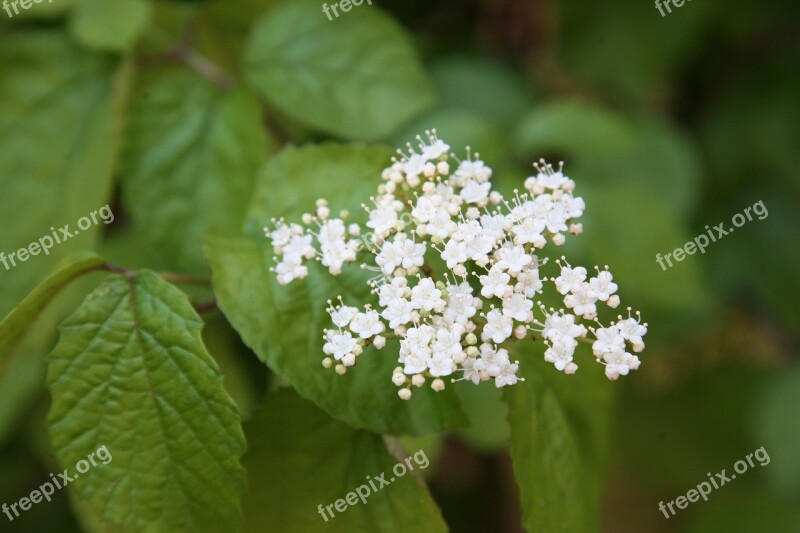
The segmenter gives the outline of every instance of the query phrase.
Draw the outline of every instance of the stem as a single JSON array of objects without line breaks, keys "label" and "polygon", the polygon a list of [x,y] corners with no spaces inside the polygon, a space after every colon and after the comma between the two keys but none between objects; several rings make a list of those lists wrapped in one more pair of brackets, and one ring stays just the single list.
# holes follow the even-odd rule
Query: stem
[{"label": "stem", "polygon": [[218,309],[218,304],[216,299],[214,299],[209,301],[201,303],[196,305],[195,308],[198,314],[202,314],[213,311]]},{"label": "stem", "polygon": [[[182,284],[197,285],[207,287],[211,286],[211,279],[203,278],[185,274],[169,272],[156,272],[157,275],[166,281],[176,284]],[[132,270],[110,263],[106,263],[99,269],[123,275],[129,278],[133,278],[136,274],[136,270]]]},{"label": "stem", "polygon": [[[195,39],[194,25],[189,21],[185,26],[183,33],[179,42],[175,45],[162,52],[144,55],[138,59],[139,63],[144,65],[178,61],[184,64],[199,75],[212,83],[222,90],[227,91],[233,88],[235,84],[235,78],[227,73],[217,65],[196,51],[192,46]],[[150,38],[161,46],[168,46],[169,37],[160,29],[156,28],[150,32]]]}]

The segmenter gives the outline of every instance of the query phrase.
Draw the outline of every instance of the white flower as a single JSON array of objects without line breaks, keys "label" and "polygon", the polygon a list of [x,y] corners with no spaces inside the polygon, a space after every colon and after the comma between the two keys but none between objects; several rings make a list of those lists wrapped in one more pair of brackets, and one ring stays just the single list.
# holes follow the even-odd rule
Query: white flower
[{"label": "white flower", "polygon": [[353,338],[349,331],[346,331],[342,333],[336,333],[330,330],[327,335],[328,340],[323,347],[323,352],[327,355],[333,355],[334,359],[339,360],[351,353],[357,344],[357,340]]},{"label": "white flower", "polygon": [[536,176],[537,182],[544,187],[553,190],[560,189],[569,179],[563,175],[561,171],[557,171],[549,174],[541,172]]},{"label": "white flower", "polygon": [[486,166],[484,162],[480,160],[462,160],[454,175],[458,178],[462,178],[465,182],[467,179],[474,178],[479,182],[483,182],[487,181],[491,178],[492,172],[490,168]]},{"label": "white flower", "polygon": [[454,239],[450,239],[447,243],[444,250],[441,254],[441,258],[446,262],[448,268],[452,269],[458,264],[466,263],[467,257],[466,250],[467,246],[466,243],[457,241]]},{"label": "white flower", "polygon": [[509,287],[510,276],[506,273],[496,266],[493,266],[486,276],[480,276],[480,281],[482,286],[481,295],[487,298],[494,296],[499,297],[504,296],[507,287]]},{"label": "white flower", "polygon": [[413,311],[413,305],[408,301],[400,297],[389,302],[387,306],[381,314],[381,317],[388,321],[389,321],[389,327],[393,329],[401,325],[408,324],[411,320],[411,314]]},{"label": "white flower", "polygon": [[572,361],[575,348],[573,344],[562,342],[554,342],[552,346],[545,351],[545,361],[553,363],[557,370],[564,371],[566,366]]},{"label": "white flower", "polygon": [[568,266],[561,267],[561,272],[559,277],[555,279],[555,284],[557,289],[562,295],[566,295],[568,293],[581,286],[586,278],[587,270],[583,267],[572,268]]},{"label": "white flower", "polygon": [[509,297],[503,299],[503,314],[512,318],[517,321],[524,322],[528,321],[533,304],[533,302],[520,293],[514,293]]},{"label": "white flower", "polygon": [[316,252],[312,246],[312,235],[293,235],[288,243],[283,248],[283,252],[286,258],[313,258]]},{"label": "white flower", "polygon": [[483,331],[487,338],[490,338],[495,344],[500,344],[511,336],[513,327],[513,321],[511,317],[503,315],[499,310],[492,310],[486,315],[487,323]]},{"label": "white flower", "polygon": [[497,258],[495,265],[503,270],[507,270],[509,274],[515,277],[519,275],[522,270],[533,261],[532,257],[525,253],[525,247],[513,245],[509,243],[498,250],[496,254]]},{"label": "white flower", "polygon": [[572,293],[567,295],[564,299],[565,306],[574,310],[575,314],[590,317],[596,313],[596,305],[597,297],[587,284],[583,284],[573,289]]},{"label": "white flower", "polygon": [[375,261],[385,275],[390,275],[403,263],[404,255],[403,257],[404,249],[396,242],[385,242],[380,251],[377,255]]},{"label": "white flower", "polygon": [[453,234],[457,227],[456,223],[451,218],[447,209],[439,209],[429,222],[426,227],[428,234],[436,237],[441,240],[448,238]]},{"label": "white flower", "polygon": [[331,243],[341,241],[345,239],[346,229],[344,223],[341,219],[330,219],[321,225],[318,236],[318,241],[322,244]]},{"label": "white flower", "polygon": [[475,301],[472,295],[472,289],[469,283],[465,282],[458,285],[451,285],[447,286],[448,295],[447,306],[445,310],[444,318],[450,322],[456,323],[465,326],[470,318],[476,314],[477,310],[474,304]]},{"label": "white flower", "polygon": [[496,349],[488,344],[481,345],[481,358],[484,363],[488,376],[495,378],[501,374],[503,366],[510,362],[507,349]]},{"label": "white flower", "polygon": [[284,224],[282,224],[278,226],[277,225],[276,229],[270,232],[268,228],[264,228],[265,232],[272,242],[273,247],[280,248],[284,246],[289,243],[291,236],[291,232],[288,226]]},{"label": "white flower", "polygon": [[423,265],[424,261],[424,255],[426,251],[426,245],[422,243],[416,243],[411,240],[407,239],[400,241],[402,257],[402,264],[403,268],[408,269],[414,267],[419,267]]},{"label": "white flower", "polygon": [[545,224],[541,219],[532,217],[525,217],[516,225],[511,228],[511,232],[514,234],[516,243],[522,245],[531,243],[538,248],[543,247],[546,242],[541,233],[545,228]]},{"label": "white flower", "polygon": [[305,278],[308,274],[308,268],[301,264],[302,259],[298,257],[287,257],[276,265],[275,270],[279,284],[286,285],[296,279],[300,279]]},{"label": "white flower", "polygon": [[449,357],[455,356],[462,351],[461,340],[461,334],[464,329],[459,326],[457,326],[452,329],[447,329],[443,328],[438,330],[436,334],[436,339],[432,347],[434,355],[441,354],[447,355]]},{"label": "white flower", "polygon": [[543,289],[543,284],[539,277],[539,271],[535,268],[523,270],[517,277],[517,282],[514,288],[515,291],[523,294],[530,299]]},{"label": "white flower", "polygon": [[460,194],[465,203],[477,204],[487,199],[491,185],[489,182],[483,183],[478,183],[477,181],[469,180],[461,191]]},{"label": "white flower", "polygon": [[379,302],[382,307],[386,307],[391,301],[403,297],[407,287],[407,280],[403,277],[392,278],[391,282],[380,285],[378,293],[379,295]]},{"label": "white flower", "polygon": [[483,230],[483,234],[496,241],[504,237],[505,235],[505,226],[506,218],[502,215],[499,214],[494,216],[486,215],[481,216],[480,223]]},{"label": "white flower", "polygon": [[608,378],[615,381],[620,375],[626,375],[628,374],[632,364],[636,364],[632,355],[619,348],[615,348],[602,356],[606,364],[605,373]]},{"label": "white flower", "polygon": [[337,327],[344,328],[348,326],[353,319],[358,313],[358,308],[347,306],[341,306],[337,308],[330,308],[329,311],[332,321]]},{"label": "white flower", "polygon": [[[563,258],[556,261],[558,269],[551,275],[546,258],[541,264],[538,257],[554,255],[536,251],[548,245],[557,246],[583,231],[579,218],[586,207],[582,198],[573,196],[576,184],[561,171],[542,161],[534,165],[539,173],[525,180],[525,190],[506,199],[489,182],[493,171],[467,149],[467,157],[454,163],[448,146],[433,130],[418,138],[418,151],[411,147],[381,173],[382,182],[369,203],[366,229],[349,221],[347,211],[332,219],[333,208],[323,198],[301,218],[302,225],[272,219],[272,228],[263,229],[273,244],[278,282],[284,284],[309,275],[305,261],[318,260],[333,276],[364,255],[373,255],[360,266],[370,273],[368,284],[379,303],[374,309],[367,304],[362,310],[339,303],[327,309],[336,328],[325,329],[322,367],[345,375],[370,344],[379,349],[387,347],[386,330],[399,341],[398,363],[392,378],[401,399],[410,400],[413,389],[430,382],[433,392],[445,389],[444,377],[463,371],[461,379],[477,384],[494,378],[497,388],[517,384],[520,362],[510,360],[506,344],[527,341],[531,332],[541,332],[547,347],[544,358],[567,375],[576,372],[579,342],[589,332],[580,320],[597,320],[598,300],[613,308],[619,305],[618,287],[607,267],[588,280],[585,267],[573,267]],[[641,360],[630,353],[643,351],[647,325],[629,311],[627,319],[593,330],[592,351],[611,380],[639,367]],[[546,287],[558,290],[568,311],[548,309],[541,302],[536,309],[533,304]],[[535,309],[545,316],[539,322]]]},{"label": "white flower", "polygon": [[429,350],[419,350],[409,353],[405,358],[403,372],[408,375],[418,374],[424,372],[428,369],[428,365],[431,361],[430,352]]},{"label": "white flower", "polygon": [[616,349],[624,350],[624,339],[620,334],[618,329],[614,326],[606,328],[597,328],[594,332],[596,339],[592,346],[593,352],[595,356],[599,357]]},{"label": "white flower", "polygon": [[451,356],[441,353],[435,353],[431,359],[428,366],[431,375],[437,377],[451,375],[455,369],[455,364],[453,361]]},{"label": "white flower", "polygon": [[519,364],[508,362],[506,362],[501,365],[500,371],[495,378],[495,384],[498,388],[515,384],[520,380],[516,375],[519,368]]},{"label": "white flower", "polygon": [[418,198],[416,206],[412,211],[412,216],[421,222],[426,223],[430,221],[435,216],[439,209],[435,204],[431,198],[423,196],[423,197]]},{"label": "white flower", "polygon": [[462,365],[464,372],[464,378],[469,381],[477,385],[481,382],[481,374],[486,371],[486,362],[481,358],[467,358]]},{"label": "white flower", "polygon": [[492,251],[495,241],[483,233],[477,235],[466,243],[466,252],[469,258],[476,261],[480,261],[483,257],[488,260],[487,254]]},{"label": "white flower", "polygon": [[412,290],[411,304],[416,309],[422,309],[430,312],[436,308],[440,310],[444,308],[445,302],[441,297],[442,293],[435,285],[431,279],[427,278],[421,280]]},{"label": "white flower", "polygon": [[617,323],[617,328],[619,329],[620,335],[631,343],[634,351],[641,352],[644,348],[644,343],[642,337],[647,333],[647,329],[646,325],[641,324],[636,320],[632,318],[628,318]]},{"label": "white flower", "polygon": [[599,272],[597,277],[594,277],[589,280],[589,285],[596,295],[599,301],[607,301],[611,295],[617,291],[618,285],[612,281],[613,278],[610,272],[606,270],[606,271]]},{"label": "white flower", "polygon": [[435,160],[448,153],[450,146],[442,141],[443,140],[436,139],[429,145],[422,147],[422,154],[426,159],[431,160]]},{"label": "white flower", "polygon": [[360,313],[356,314],[351,323],[350,328],[352,332],[358,334],[361,339],[368,339],[385,331],[385,326],[380,320],[380,315],[375,311],[369,310],[364,313]]}]

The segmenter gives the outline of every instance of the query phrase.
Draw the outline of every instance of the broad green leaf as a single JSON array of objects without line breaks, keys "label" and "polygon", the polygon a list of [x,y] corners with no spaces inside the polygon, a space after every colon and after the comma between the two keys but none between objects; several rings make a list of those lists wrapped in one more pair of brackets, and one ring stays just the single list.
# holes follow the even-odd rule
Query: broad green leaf
[{"label": "broad green leaf", "polygon": [[262,230],[273,217],[299,221],[302,213],[312,210],[316,199],[327,198],[332,212],[348,209],[354,221],[366,218],[360,204],[374,194],[383,168],[387,165],[391,154],[385,147],[327,144],[300,148],[288,147],[266,165],[260,174],[245,224],[246,238],[218,234],[206,240],[206,252],[212,267],[214,287],[221,308],[247,345],[275,372],[294,386],[301,395],[313,401],[330,414],[357,428],[364,428],[379,433],[400,433],[419,434],[459,425],[465,420],[452,391],[436,394],[429,390],[419,390],[411,402],[400,401],[390,381],[392,371],[397,365],[397,345],[391,344],[381,351],[369,348],[359,361],[359,365],[344,377],[322,368],[322,330],[330,325],[325,301],[343,295],[350,304],[363,306],[374,299],[366,284],[369,274],[352,265],[341,277],[335,277],[311,264],[311,278],[281,287],[268,269],[274,265],[272,249]]},{"label": "broad green leaf", "polygon": [[497,126],[506,126],[515,123],[529,106],[530,98],[522,81],[515,72],[504,65],[489,59],[463,56],[446,58],[438,61],[431,66],[431,75],[441,100],[439,105],[443,108],[469,112]]},{"label": "broad green leaf", "polygon": [[[5,35],[0,56],[0,156],[0,209],[7,222],[0,233],[0,251],[8,255],[52,235],[51,227],[57,230],[68,223],[73,230],[78,219],[109,203],[112,175],[122,118],[121,107],[126,95],[128,72],[127,64],[116,70],[109,58],[91,55],[80,49],[61,31],[30,29]],[[0,378],[0,403],[21,414],[41,388],[44,372],[43,358],[55,340],[55,327],[85,293],[80,281],[69,286],[43,313],[28,335],[22,339],[16,351],[21,354]],[[41,252],[8,269],[0,264],[0,316],[5,316],[68,256],[77,251],[91,249],[105,227],[101,224],[51,247],[49,254]],[[8,418],[0,412],[0,434]],[[70,4],[54,1],[53,6]]]},{"label": "broad green leaf", "polygon": [[[249,490],[243,504],[245,515],[245,532],[279,531],[283,533],[303,533],[311,531],[392,533],[402,531],[413,531],[421,533],[444,532],[447,528],[432,498],[417,475],[431,464],[426,450],[409,450],[409,464],[415,469],[399,477],[393,470],[399,461],[389,453],[381,437],[362,430],[355,430],[329,417],[311,403],[298,397],[293,391],[285,389],[269,396],[245,427],[250,448],[243,461],[249,475]],[[365,498],[340,513],[332,506],[333,517],[325,508],[359,489]],[[374,492],[368,483],[371,477],[376,488],[381,485],[375,478],[385,472],[384,481],[391,483]]]},{"label": "broad green leaf", "polygon": [[70,485],[82,499],[89,500],[102,518],[127,530],[227,531],[240,520],[240,499],[246,481],[239,460],[245,448],[238,410],[224,389],[218,367],[203,345],[200,334],[202,323],[184,294],[147,270],[132,277],[113,275],[86,298],[82,305],[61,326],[59,343],[48,358],[48,387],[53,397],[48,423],[53,448],[60,464],[74,475],[77,462],[104,445],[113,459],[107,464],[99,463],[81,475]]},{"label": "broad green leaf", "polygon": [[172,269],[188,272],[203,272],[207,270],[201,248],[202,237],[210,226],[231,229],[238,228],[251,193],[256,172],[263,161],[267,148],[266,136],[260,122],[259,104],[243,90],[223,93],[195,75],[184,72],[171,72],[152,79],[137,96],[128,133],[123,175],[124,187],[124,202],[139,225],[145,228],[151,242],[168,261]]},{"label": "broad green leaf", "polygon": [[540,349],[520,348],[515,351],[520,361],[520,372],[527,380],[505,389],[505,398],[509,406],[509,423],[511,430],[510,449],[516,481],[520,489],[523,513],[523,524],[528,532],[544,531],[569,533],[599,530],[600,503],[610,448],[610,415],[615,384],[608,381],[590,353],[585,353],[585,360],[577,374],[570,376],[556,371],[552,366],[541,361]]},{"label": "broad green leaf", "polygon": [[269,272],[272,253],[264,245],[248,238],[212,234],[206,240],[206,252],[212,267],[214,288],[221,309],[245,342],[270,368],[294,387],[300,395],[313,401],[329,414],[357,428],[365,428],[377,433],[406,434],[421,434],[464,424],[465,417],[452,390],[436,393],[426,387],[416,390],[411,401],[399,400],[397,389],[391,382],[392,371],[397,365],[398,343],[390,342],[381,352],[370,347],[360,356],[358,365],[343,376],[322,367],[322,332],[330,320],[325,310],[327,300],[343,294],[349,304],[359,305],[368,302],[369,294],[365,275],[359,270],[355,273],[346,272],[339,277],[333,277],[315,265],[310,265],[310,277],[285,287],[278,285],[274,273]]},{"label": "broad green leaf", "polygon": [[71,258],[45,280],[0,322],[0,367],[13,349],[14,345],[36,319],[47,304],[67,285],[75,279],[90,271],[96,270],[104,264],[104,259],[92,253],[84,253]]},{"label": "broad green leaf", "polygon": [[148,23],[150,15],[150,3],[145,0],[115,0],[111,2],[104,0],[76,0],[76,4],[73,10],[70,20],[70,31],[74,38],[83,45],[101,50],[120,51],[130,48],[134,44]]},{"label": "broad green leaf", "polygon": [[345,138],[371,140],[385,138],[399,127],[432,104],[434,99],[431,86],[403,30],[376,6],[364,3],[332,21],[322,12],[321,4],[313,0],[304,0],[277,6],[258,21],[251,34],[245,52],[243,68],[249,83],[277,109],[312,128]]},{"label": "broad green leaf", "polygon": [[[113,64],[106,59],[84,53],[60,32],[31,31],[4,36],[3,53],[0,57],[0,166],[0,212],[14,223],[5,226],[0,234],[0,251],[8,255],[44,238],[52,239],[53,230],[68,224],[75,230],[77,220],[107,204],[111,188],[111,177],[121,116],[120,109],[127,79],[123,76],[113,77]],[[101,232],[102,223],[69,239],[16,265],[0,266],[0,315],[4,316],[36,286],[64,257],[77,250],[91,249]]]},{"label": "broad green leaf", "polygon": [[591,104],[576,100],[560,100],[535,107],[521,119],[515,136],[516,151],[522,156],[535,160],[543,156],[555,155],[564,159],[568,176],[581,176],[578,186],[589,181],[603,185],[618,184],[656,194],[669,209],[681,215],[688,215],[698,195],[699,163],[696,154],[686,139],[668,125],[654,120],[630,119]]},{"label": "broad green leaf", "polygon": [[273,218],[285,217],[288,221],[299,221],[302,214],[313,210],[317,199],[326,198],[333,213],[346,209],[356,221],[366,220],[361,204],[374,195],[380,183],[382,170],[391,164],[392,151],[382,146],[326,144],[298,147],[288,146],[260,170],[250,207],[247,212],[245,227],[247,234],[260,240],[264,237],[263,227],[267,226]]},{"label": "broad green leaf", "polygon": [[800,495],[800,457],[797,452],[800,447],[800,423],[797,417],[797,409],[800,404],[800,368],[797,364],[794,368],[785,370],[768,382],[757,403],[755,414],[755,431],[757,442],[764,447],[775,466],[766,473],[776,490],[785,495],[787,499]]}]

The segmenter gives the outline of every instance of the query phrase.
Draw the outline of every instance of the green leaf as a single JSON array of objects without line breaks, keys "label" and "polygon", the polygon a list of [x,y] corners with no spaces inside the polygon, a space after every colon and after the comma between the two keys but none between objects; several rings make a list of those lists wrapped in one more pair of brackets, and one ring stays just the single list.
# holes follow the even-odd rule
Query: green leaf
[{"label": "green leaf", "polygon": [[259,104],[243,90],[223,93],[195,75],[183,72],[171,72],[152,79],[139,94],[134,106],[127,142],[124,175],[124,202],[139,225],[144,228],[155,248],[167,259],[172,269],[188,272],[205,272],[207,268],[202,253],[202,237],[210,226],[231,229],[238,228],[251,193],[256,172],[263,161],[267,147],[267,140],[260,121]]},{"label": "green leaf", "polygon": [[218,366],[204,348],[200,335],[202,324],[184,294],[147,270],[130,278],[113,275],[88,296],[80,308],[62,324],[60,341],[48,358],[48,386],[53,398],[48,423],[53,448],[61,465],[75,474],[75,463],[104,445],[114,460],[92,467],[69,485],[83,498],[89,500],[103,518],[127,530],[150,530],[215,531],[230,530],[240,518],[240,497],[244,490],[244,472],[238,462],[246,447],[236,406],[224,390]]},{"label": "green leaf", "polygon": [[489,59],[463,56],[446,58],[433,64],[431,68],[431,74],[441,99],[440,107],[472,113],[495,125],[506,126],[515,123],[528,108],[530,101],[526,88],[517,73],[502,64]]},{"label": "green leaf", "polygon": [[523,353],[519,349],[520,371],[527,381],[505,388],[505,398],[509,405],[509,423],[511,430],[510,449],[516,481],[520,489],[523,513],[523,523],[527,531],[576,532],[599,530],[600,505],[610,446],[610,415],[615,384],[605,378],[601,367],[593,362],[590,354],[586,354],[588,360],[575,375],[564,375],[538,359],[540,354]]},{"label": "green leaf", "polygon": [[366,283],[370,275],[355,266],[347,268],[342,276],[335,277],[311,264],[310,278],[280,287],[271,271],[273,252],[262,230],[274,216],[298,221],[303,213],[313,209],[316,198],[327,198],[332,212],[348,208],[354,220],[364,220],[366,216],[360,204],[374,193],[381,171],[389,163],[390,151],[380,146],[326,144],[300,148],[288,147],[266,165],[260,174],[251,206],[246,217],[245,232],[250,238],[235,237],[217,233],[206,240],[206,252],[213,271],[213,285],[221,308],[245,342],[271,369],[293,385],[302,396],[315,402],[325,411],[357,428],[369,429],[377,433],[401,433],[420,434],[462,424],[465,418],[452,391],[437,394],[427,389],[418,391],[411,402],[400,401],[390,380],[392,371],[397,365],[397,345],[390,343],[382,352],[370,347],[360,359],[358,367],[343,377],[322,367],[322,330],[329,326],[326,300],[343,295],[354,305],[364,305],[374,299]]},{"label": "green leaf", "polygon": [[775,489],[785,495],[787,499],[796,498],[800,493],[800,457],[797,452],[800,447],[800,425],[797,421],[796,411],[800,401],[800,366],[796,365],[770,380],[758,401],[755,416],[755,431],[758,443],[763,446],[776,466],[766,472]]},{"label": "green leaf", "polygon": [[361,204],[374,194],[381,181],[380,175],[383,169],[391,164],[391,151],[384,146],[348,145],[327,143],[319,145],[309,145],[299,148],[289,145],[265,165],[259,173],[252,201],[247,212],[245,227],[248,235],[262,240],[264,236],[263,228],[274,218],[284,217],[288,220],[299,221],[302,214],[313,210],[317,199],[326,198],[332,211],[336,213],[346,208],[356,221],[366,220]]},{"label": "green leaf", "polygon": [[[410,464],[415,469],[398,478],[392,470],[398,462],[387,450],[381,437],[361,430],[355,430],[327,416],[310,402],[300,399],[294,392],[284,389],[268,397],[263,405],[245,426],[250,447],[243,461],[248,472],[250,489],[244,501],[245,519],[244,532],[279,531],[285,533],[304,533],[310,531],[326,531],[347,533],[361,531],[378,532],[414,531],[422,533],[445,532],[447,528],[424,484],[414,475],[430,465],[426,450],[411,452]],[[324,508],[358,489],[365,495],[365,501],[360,500],[341,513],[332,507],[333,516]],[[371,490],[368,479],[382,475],[389,484],[376,492]],[[318,506],[322,506],[326,519],[321,515]],[[381,484],[373,478],[373,482],[377,488]]]},{"label": "green leaf", "polygon": [[383,433],[416,435],[464,424],[466,419],[452,390],[436,393],[426,387],[415,391],[411,401],[400,400],[391,381],[392,370],[397,366],[398,343],[390,341],[381,352],[370,347],[359,357],[359,365],[343,376],[322,367],[322,330],[330,324],[325,301],[346,294],[348,303],[364,305],[370,296],[365,276],[360,270],[355,274],[347,272],[336,278],[316,265],[310,265],[310,277],[285,287],[278,285],[274,273],[269,272],[271,252],[249,238],[212,234],[206,240],[206,252],[213,270],[213,283],[220,307],[247,345],[274,371],[294,387],[300,395],[313,401],[329,414],[355,427]]},{"label": "green leaf", "polygon": [[103,50],[120,51],[131,48],[148,23],[150,15],[150,3],[143,0],[115,0],[111,2],[104,0],[78,0],[70,18],[70,32],[79,43],[88,47]]},{"label": "green leaf", "polygon": [[699,163],[696,154],[687,140],[667,124],[650,119],[631,119],[579,100],[560,100],[535,107],[521,119],[514,138],[518,154],[534,160],[545,155],[555,154],[566,161],[566,174],[571,175],[584,175],[578,186],[586,179],[603,185],[616,184],[656,194],[669,209],[686,216],[693,206],[698,193]]},{"label": "green leaf", "polygon": [[312,128],[345,138],[371,140],[385,138],[399,127],[432,104],[434,97],[431,86],[403,30],[387,15],[374,6],[364,4],[330,22],[322,12],[320,3],[311,0],[283,4],[270,11],[255,25],[245,51],[244,68],[245,76],[255,89],[280,111]]},{"label": "green leaf", "polygon": [[[127,71],[115,79],[113,64],[106,59],[87,54],[79,49],[61,32],[30,31],[4,36],[3,53],[0,58],[0,149],[0,210],[13,224],[6,225],[0,233],[0,250],[8,255],[52,233],[51,227],[58,228],[68,223],[74,230],[77,220],[107,203],[111,188],[111,178],[121,117],[120,107],[123,100]],[[73,252],[92,248],[100,233],[100,227],[94,225],[91,229],[53,246],[49,253],[39,253],[16,265],[0,266],[0,278],[3,289],[0,293],[0,315],[5,315],[35,287],[60,261]]]},{"label": "green leaf", "polygon": [[104,259],[92,253],[84,253],[71,258],[45,280],[0,322],[0,366],[2,365],[4,357],[8,356],[14,345],[36,319],[47,304],[67,285],[75,279],[88,272],[98,269],[104,263]]},{"label": "green leaf", "polygon": [[[77,47],[62,31],[32,29],[5,34],[0,59],[0,180],[0,210],[8,222],[0,232],[0,251],[7,255],[53,234],[51,229],[70,224],[73,230],[78,219],[95,211],[108,202],[111,192],[111,178],[116,154],[129,71],[127,63],[117,70],[110,58],[89,54]],[[43,358],[55,340],[55,327],[85,293],[79,281],[70,286],[45,310],[30,332],[18,344],[17,351],[22,354],[3,370],[0,402],[21,414],[41,388],[44,372]],[[100,225],[66,240],[16,266],[0,267],[0,316],[5,316],[70,254],[92,248],[103,230]],[[6,426],[8,411],[0,408],[0,434]],[[37,4],[33,7],[69,5],[68,1]],[[15,18],[11,23],[22,23]]]}]

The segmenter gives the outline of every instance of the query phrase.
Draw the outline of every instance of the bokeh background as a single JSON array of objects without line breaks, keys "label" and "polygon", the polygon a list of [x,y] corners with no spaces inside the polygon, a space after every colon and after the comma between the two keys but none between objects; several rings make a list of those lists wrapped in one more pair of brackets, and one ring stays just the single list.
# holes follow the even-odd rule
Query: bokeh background
[{"label": "bokeh background", "polygon": [[[583,236],[569,241],[563,252],[576,262],[610,266],[622,288],[624,301],[640,309],[650,327],[641,370],[618,383],[603,493],[602,525],[607,532],[800,532],[800,292],[798,284],[800,208],[800,4],[786,0],[728,2],[688,1],[663,17],[650,1],[589,2],[537,0],[375,0],[370,8],[386,11],[401,24],[419,55],[436,96],[400,126],[363,137],[398,147],[432,126],[453,146],[471,145],[495,170],[500,187],[510,190],[530,172],[530,163],[540,157],[564,161],[587,204]],[[73,83],[84,89],[68,93],[74,105],[89,108],[111,83],[128,83],[119,130],[142,125],[137,106],[151,96],[141,89],[151,72],[188,57],[171,51],[176,43],[188,43],[208,64],[194,64],[222,83],[240,81],[240,52],[253,26],[277,1],[149,2],[146,16],[132,1],[54,0],[10,20],[0,11],[0,129],[0,183],[5,192],[21,180],[36,181],[43,194],[1,199],[0,249],[37,239],[52,222],[26,223],[64,201],[63,183],[81,175],[73,195],[90,195],[98,208],[111,197],[116,223],[59,249],[58,253],[94,248],[128,267],[170,265],[154,242],[164,240],[128,211],[125,186],[129,166],[97,155],[98,145],[75,141],[94,121],[77,128],[59,101]],[[520,532],[518,497],[506,448],[508,429],[498,392],[484,387],[468,397],[474,428],[406,443],[436,451],[435,466],[427,472],[431,488],[453,532]],[[0,502],[14,502],[56,471],[43,426],[49,400],[45,389],[43,356],[55,340],[55,325],[87,290],[77,286],[52,305],[0,377]],[[270,376],[218,315],[204,332],[212,354],[217,344],[230,356],[221,361],[228,389],[247,415],[267,388]],[[763,445],[771,464],[753,469],[667,521],[656,506],[680,495]],[[755,220],[664,272],[655,261],[699,234],[762,200],[769,217]],[[37,506],[13,525],[0,517],[0,531],[81,531],[67,492],[59,492],[53,503]],[[0,314],[4,315],[53,267],[56,257],[11,273],[0,270]],[[267,152],[284,144],[336,139],[279,112],[269,114]],[[20,52],[18,36],[33,31],[64,32],[81,54],[44,42]],[[12,119],[22,104],[39,106],[34,127],[26,129]],[[168,98],[191,111],[193,93],[177,83]],[[51,68],[49,76],[13,77],[21,63]],[[62,129],[65,138],[44,147],[29,142],[31,130],[44,139]],[[130,154],[123,134],[114,153]],[[48,85],[66,80],[62,93]],[[95,179],[110,171],[113,181]],[[48,98],[21,98],[27,92]]]}]

